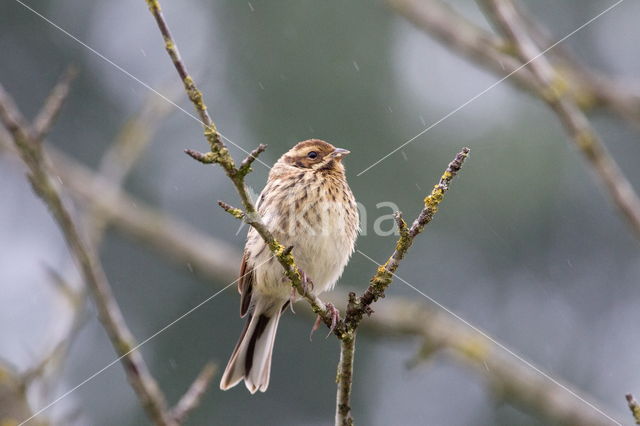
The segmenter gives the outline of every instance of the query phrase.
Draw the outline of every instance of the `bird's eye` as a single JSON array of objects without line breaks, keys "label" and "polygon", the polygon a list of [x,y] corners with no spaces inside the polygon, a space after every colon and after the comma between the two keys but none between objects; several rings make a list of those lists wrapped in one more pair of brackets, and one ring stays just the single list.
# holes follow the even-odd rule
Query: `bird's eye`
[{"label": "bird's eye", "polygon": [[317,158],[318,155],[317,152],[313,151],[310,151],[307,155],[308,158],[313,159]]}]

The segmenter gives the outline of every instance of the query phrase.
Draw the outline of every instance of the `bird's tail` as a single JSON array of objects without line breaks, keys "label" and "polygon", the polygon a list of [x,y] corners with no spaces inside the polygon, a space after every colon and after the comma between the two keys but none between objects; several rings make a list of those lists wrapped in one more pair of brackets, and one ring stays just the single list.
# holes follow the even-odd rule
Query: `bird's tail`
[{"label": "bird's tail", "polygon": [[221,380],[220,389],[226,390],[236,385],[243,379],[248,390],[253,394],[258,390],[265,392],[269,383],[272,354],[277,329],[283,306],[286,302],[264,298],[259,298],[253,310],[249,315],[244,329],[227,365]]}]

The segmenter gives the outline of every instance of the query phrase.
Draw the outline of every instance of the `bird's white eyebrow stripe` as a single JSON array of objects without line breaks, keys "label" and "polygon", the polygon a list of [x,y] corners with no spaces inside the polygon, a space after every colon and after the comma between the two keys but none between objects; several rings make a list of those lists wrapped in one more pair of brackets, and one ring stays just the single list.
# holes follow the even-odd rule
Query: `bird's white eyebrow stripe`
[{"label": "bird's white eyebrow stripe", "polygon": [[[169,103],[197,122],[206,127],[204,123],[197,117],[171,100],[166,96],[125,69],[110,59],[61,27],[25,3],[21,0],[15,0],[15,1],[70,38],[124,74],[144,87],[160,97],[165,101]],[[250,154],[250,152],[231,140],[219,131],[218,132],[222,138],[246,154]],[[270,170],[271,167],[258,158],[255,159]]]}]

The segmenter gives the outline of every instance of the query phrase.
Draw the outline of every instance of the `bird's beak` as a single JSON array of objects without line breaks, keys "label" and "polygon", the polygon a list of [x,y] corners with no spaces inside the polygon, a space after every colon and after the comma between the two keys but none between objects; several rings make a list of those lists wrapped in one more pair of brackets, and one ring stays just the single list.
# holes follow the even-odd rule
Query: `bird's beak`
[{"label": "bird's beak", "polygon": [[350,154],[350,151],[345,149],[340,148],[336,148],[332,153],[331,156],[337,159],[340,159],[349,154]]}]

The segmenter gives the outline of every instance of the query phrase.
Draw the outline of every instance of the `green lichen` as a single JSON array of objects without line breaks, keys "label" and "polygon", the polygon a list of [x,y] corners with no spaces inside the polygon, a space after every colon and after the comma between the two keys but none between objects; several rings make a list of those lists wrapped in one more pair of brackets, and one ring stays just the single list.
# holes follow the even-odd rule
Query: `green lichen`
[{"label": "green lichen", "polygon": [[170,38],[166,37],[165,38],[165,47],[166,49],[170,54],[175,52],[175,43]]},{"label": "green lichen", "polygon": [[159,2],[156,0],[146,0],[148,6],[150,11],[155,14],[160,12],[161,10]]},{"label": "green lichen", "polygon": [[472,339],[462,342],[457,348],[466,356],[474,360],[482,362],[488,357],[489,348],[485,341],[477,338],[476,339]]},{"label": "green lichen", "polygon": [[[196,87],[194,81],[191,76],[187,76],[183,79],[183,83],[189,97],[189,98],[199,111],[205,111],[207,108],[204,103],[202,94]],[[215,125],[211,124],[210,126],[217,134],[217,130],[215,129]]]},{"label": "green lichen", "polygon": [[[425,198],[424,201],[425,207],[429,209],[435,213],[437,210],[439,205],[444,198],[445,188],[440,184],[435,185],[430,195]],[[449,172],[445,172],[446,175]],[[443,177],[444,179],[444,174]]]},{"label": "green lichen", "polygon": [[541,94],[544,99],[548,102],[552,103],[556,102],[563,96],[568,92],[569,86],[566,79],[560,74],[556,73],[553,78],[551,82],[544,88]]}]

